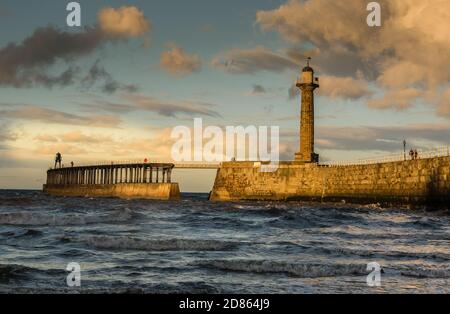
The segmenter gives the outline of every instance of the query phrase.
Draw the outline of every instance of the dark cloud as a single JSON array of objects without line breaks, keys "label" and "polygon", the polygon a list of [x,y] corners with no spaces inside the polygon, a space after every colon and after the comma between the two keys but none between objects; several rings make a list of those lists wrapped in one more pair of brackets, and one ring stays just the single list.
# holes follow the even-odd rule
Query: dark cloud
[{"label": "dark cloud", "polygon": [[110,73],[102,66],[99,65],[99,60],[97,60],[92,66],[89,71],[87,75],[82,79],[82,84],[84,88],[89,89],[93,86],[98,82],[101,82],[101,88],[103,92],[110,94],[114,93],[117,91],[122,91],[130,93],[139,91],[137,85],[129,84],[130,85],[123,84],[114,79]]},{"label": "dark cloud", "polygon": [[300,95],[300,90],[294,83],[288,90],[288,98],[291,100],[298,98]]},{"label": "dark cloud", "polygon": [[221,116],[218,112],[212,109],[217,105],[202,102],[184,101],[167,101],[144,95],[135,93],[123,93],[119,95],[122,99],[122,103],[114,103],[107,101],[96,101],[91,104],[81,104],[80,106],[91,112],[97,112],[100,110],[106,112],[114,112],[120,114],[124,114],[137,111],[147,111],[154,112],[162,116],[169,117],[176,117],[180,115],[193,116],[207,116],[220,118]]},{"label": "dark cloud", "polygon": [[288,48],[285,52],[288,57],[300,64],[304,64],[307,57],[311,57],[313,59],[314,67],[317,72],[324,73],[335,76],[344,77],[350,77],[357,78],[358,75],[364,77],[369,80],[373,80],[377,77],[378,73],[376,66],[373,60],[365,60],[358,56],[358,51],[354,48],[341,45],[334,45],[330,46],[312,49],[295,48],[295,47]]},{"label": "dark cloud", "polygon": [[218,112],[210,109],[216,105],[212,104],[200,102],[182,101],[165,101],[153,98],[148,96],[136,94],[126,94],[122,97],[134,106],[135,106],[137,110],[141,110],[152,111],[157,113],[162,116],[171,117],[175,117],[181,114],[191,116],[200,115],[214,117],[222,117]]},{"label": "dark cloud", "polygon": [[267,92],[265,88],[261,85],[254,85],[253,87],[252,94],[254,95],[265,94]]},{"label": "dark cloud", "polygon": [[260,71],[281,72],[289,69],[294,70],[298,69],[299,65],[296,61],[285,55],[277,53],[263,47],[258,46],[250,49],[234,49],[226,52],[216,57],[211,61],[211,65],[226,72],[234,74],[253,74]]},{"label": "dark cloud", "polygon": [[[40,86],[50,88],[54,86],[67,86],[79,82],[82,86],[91,88],[98,81],[102,81],[101,90],[106,93],[113,93],[117,91],[137,92],[137,86],[123,84],[114,79],[107,71],[96,62],[90,69],[87,75],[83,78],[77,77],[81,70],[78,66],[70,65],[78,58],[92,53],[108,42],[124,39],[106,34],[97,27],[86,27],[78,32],[69,32],[58,29],[52,26],[37,28],[32,35],[25,39],[20,44],[11,43],[0,49],[0,86],[10,86],[18,88]],[[68,63],[68,68],[58,75],[50,74],[52,66]]]},{"label": "dark cloud", "polygon": [[95,101],[94,103],[88,104],[81,104],[80,106],[89,112],[98,112],[99,110],[107,112],[113,112],[119,114],[124,114],[132,112],[137,110],[135,106],[128,104],[122,104],[114,103],[106,101]]},{"label": "dark cloud", "polygon": [[35,85],[42,85],[50,87],[56,85],[64,86],[70,84],[73,80],[74,68],[70,68],[58,76],[50,76],[47,71],[49,67],[55,64],[59,61],[65,62],[69,62],[77,57],[89,54],[102,45],[105,41],[106,37],[95,28],[90,27],[86,27],[80,32],[73,33],[59,30],[51,26],[36,29],[34,33],[19,44],[14,43],[10,43],[0,50],[0,85],[19,87],[29,87]]}]

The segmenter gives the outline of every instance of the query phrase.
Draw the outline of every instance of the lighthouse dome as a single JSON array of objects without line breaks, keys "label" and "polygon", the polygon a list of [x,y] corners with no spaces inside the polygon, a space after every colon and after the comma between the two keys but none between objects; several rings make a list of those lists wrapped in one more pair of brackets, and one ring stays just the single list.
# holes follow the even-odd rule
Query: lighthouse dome
[{"label": "lighthouse dome", "polygon": [[309,65],[305,67],[304,67],[302,71],[303,72],[314,72],[314,71]]}]

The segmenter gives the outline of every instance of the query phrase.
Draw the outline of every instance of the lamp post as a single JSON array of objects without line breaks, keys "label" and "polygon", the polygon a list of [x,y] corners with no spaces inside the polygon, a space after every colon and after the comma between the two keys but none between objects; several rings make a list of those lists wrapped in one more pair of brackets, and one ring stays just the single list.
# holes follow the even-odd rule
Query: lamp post
[{"label": "lamp post", "polygon": [[406,140],[403,140],[404,155],[404,161],[406,161]]}]

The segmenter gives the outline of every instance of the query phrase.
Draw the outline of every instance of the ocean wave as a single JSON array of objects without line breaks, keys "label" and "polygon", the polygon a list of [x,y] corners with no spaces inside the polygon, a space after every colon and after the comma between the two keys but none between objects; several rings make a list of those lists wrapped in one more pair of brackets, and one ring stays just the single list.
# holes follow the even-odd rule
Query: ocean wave
[{"label": "ocean wave", "polygon": [[[235,259],[231,260],[205,260],[194,263],[194,265],[208,268],[212,268],[226,271],[230,271],[254,273],[275,273],[286,274],[294,277],[307,278],[333,277],[346,276],[366,276],[370,273],[366,270],[367,264],[331,264],[309,263],[301,263],[265,260],[252,260]],[[388,266],[382,268],[382,273],[388,273],[384,276],[391,275],[399,275],[407,277],[442,279],[450,278],[450,269],[446,268],[429,268],[410,266]]]},{"label": "ocean wave", "polygon": [[38,230],[21,228],[19,227],[0,227],[0,235],[1,237],[10,238],[17,238],[29,236],[38,236],[42,235],[42,232]]},{"label": "ocean wave", "polygon": [[410,267],[407,269],[400,270],[401,276],[420,278],[450,278],[450,269],[446,268],[438,269],[412,268]]},{"label": "ocean wave", "polygon": [[237,259],[233,260],[215,260],[201,261],[195,264],[198,266],[223,270],[232,271],[256,273],[282,273],[297,277],[304,278],[333,277],[342,276],[367,275],[366,265],[348,264],[324,264],[302,263],[295,263],[278,261],[258,260],[246,260]]},{"label": "ocean wave", "polygon": [[419,252],[400,250],[395,250],[390,247],[390,250],[370,249],[342,248],[338,247],[325,247],[315,246],[311,250],[321,253],[328,254],[336,256],[343,256],[341,255],[349,256],[370,257],[374,257],[374,256],[386,258],[397,259],[407,258],[410,259],[427,259],[440,260],[445,261],[450,259],[450,255],[444,252],[439,252],[436,250],[433,252]]},{"label": "ocean wave", "polygon": [[7,282],[10,280],[15,280],[27,277],[28,273],[39,270],[20,265],[12,264],[0,264],[0,282]]},{"label": "ocean wave", "polygon": [[51,226],[85,225],[88,224],[121,222],[129,220],[132,218],[132,212],[128,209],[121,209],[111,214],[105,215],[74,214],[49,214],[29,212],[4,213],[0,214],[0,225],[28,225]]},{"label": "ocean wave", "polygon": [[229,250],[236,246],[238,243],[215,240],[187,239],[171,238],[173,239],[141,239],[125,236],[82,236],[74,239],[66,238],[64,240],[85,242],[89,246],[101,249],[124,250],[160,251],[216,251]]},{"label": "ocean wave", "polygon": [[42,280],[51,283],[60,282],[60,278],[64,278],[67,273],[64,269],[40,269],[17,264],[0,264],[0,283],[8,283],[22,281],[28,281],[31,279],[34,281],[40,281]]},{"label": "ocean wave", "polygon": [[21,206],[28,206],[36,203],[36,199],[35,199],[28,197],[1,197],[0,199],[2,206],[20,207]]}]

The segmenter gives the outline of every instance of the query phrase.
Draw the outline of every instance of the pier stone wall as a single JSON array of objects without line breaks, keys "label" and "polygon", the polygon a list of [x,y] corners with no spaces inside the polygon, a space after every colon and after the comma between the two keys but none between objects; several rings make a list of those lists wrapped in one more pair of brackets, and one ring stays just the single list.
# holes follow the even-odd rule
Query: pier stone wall
[{"label": "pier stone wall", "polygon": [[96,197],[107,197],[132,198],[136,198],[160,200],[178,199],[180,196],[180,192],[178,183],[120,183],[118,184],[96,185],[44,185],[44,192],[51,195],[62,196]]},{"label": "pier stone wall", "polygon": [[300,200],[323,201],[354,201],[362,203],[369,202],[410,203],[445,203],[450,204],[450,157],[433,158],[376,164],[332,167],[313,164],[304,164],[296,162],[282,162],[276,172],[266,173],[260,171],[259,163],[249,162],[225,162],[218,171],[210,199],[220,201],[245,200]]}]

